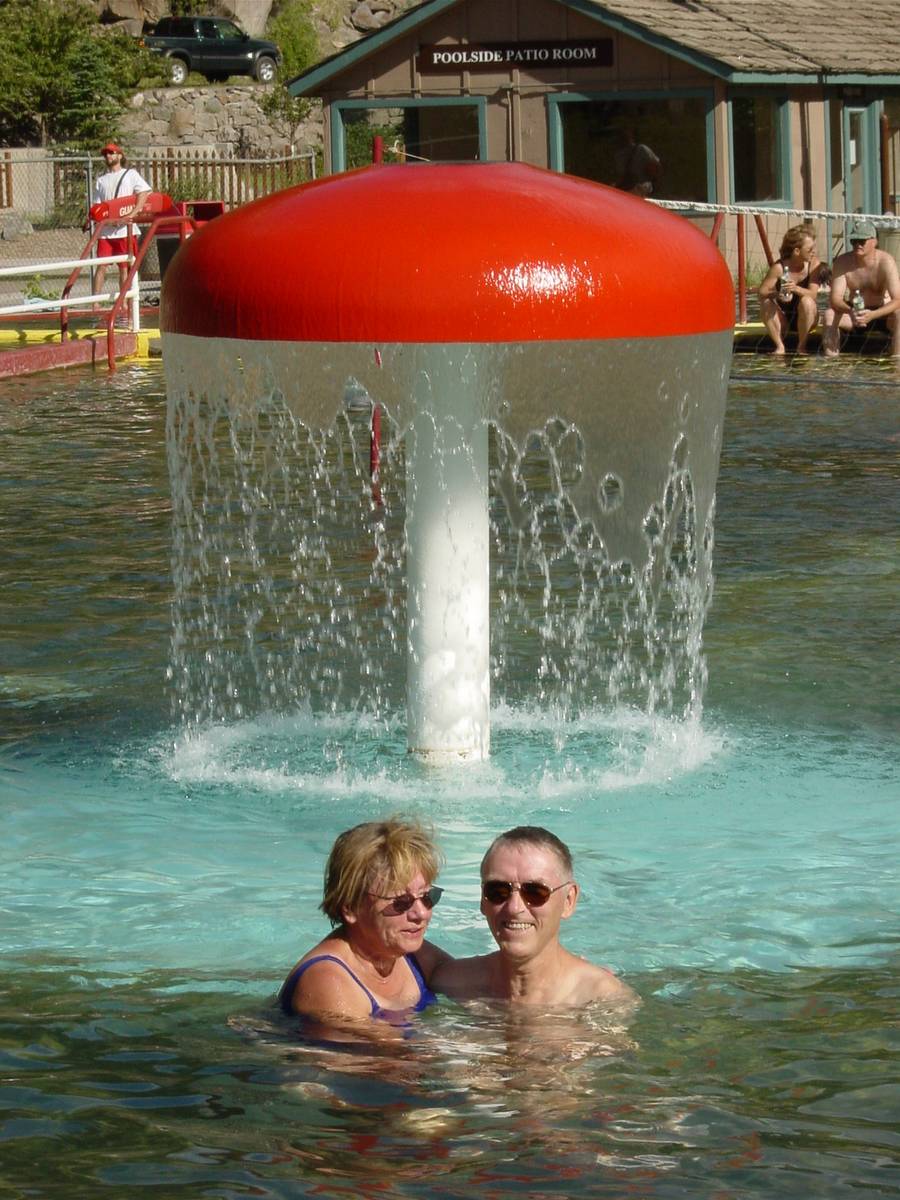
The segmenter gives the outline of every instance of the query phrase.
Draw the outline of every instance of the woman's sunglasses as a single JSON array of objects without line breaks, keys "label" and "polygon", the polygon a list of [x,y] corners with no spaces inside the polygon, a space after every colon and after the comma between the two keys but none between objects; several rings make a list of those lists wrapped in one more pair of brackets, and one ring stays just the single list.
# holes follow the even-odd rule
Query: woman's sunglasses
[{"label": "woman's sunglasses", "polygon": [[519,891],[523,900],[529,907],[534,908],[544,906],[554,892],[569,885],[572,880],[552,888],[542,882],[532,881],[517,883],[498,880],[489,880],[482,883],[482,896],[489,903],[499,905],[508,901],[514,891]]},{"label": "woman's sunglasses", "polygon": [[426,909],[431,910],[439,902],[444,890],[438,886],[434,885],[426,891],[418,895],[413,895],[407,892],[399,895],[391,896],[385,896],[374,893],[368,893],[375,898],[383,900],[390,900],[391,904],[382,911],[388,915],[399,915],[405,913],[420,899]]}]

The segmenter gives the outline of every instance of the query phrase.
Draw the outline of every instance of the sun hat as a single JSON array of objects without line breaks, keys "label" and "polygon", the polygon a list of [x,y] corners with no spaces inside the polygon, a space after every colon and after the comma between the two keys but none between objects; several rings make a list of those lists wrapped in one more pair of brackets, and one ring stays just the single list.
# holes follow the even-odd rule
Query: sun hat
[{"label": "sun hat", "polygon": [[857,220],[852,225],[850,229],[849,236],[849,241],[864,241],[878,236],[873,222],[869,220]]},{"label": "sun hat", "polygon": [[101,148],[101,154],[109,152],[113,152],[121,154],[123,152],[120,146],[113,142],[109,142]]}]

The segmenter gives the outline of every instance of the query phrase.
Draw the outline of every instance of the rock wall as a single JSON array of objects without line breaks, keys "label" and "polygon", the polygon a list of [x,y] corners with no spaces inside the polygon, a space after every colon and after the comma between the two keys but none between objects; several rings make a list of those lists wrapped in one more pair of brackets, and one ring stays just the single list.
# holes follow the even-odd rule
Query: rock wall
[{"label": "rock wall", "polygon": [[130,108],[121,123],[123,141],[131,154],[138,156],[170,147],[216,147],[221,153],[236,157],[264,157],[274,153],[281,154],[287,145],[293,145],[298,152],[318,149],[322,142],[322,110],[318,102],[312,102],[309,117],[295,130],[271,125],[259,106],[262,85],[248,84],[182,88],[166,87],[135,93]]}]

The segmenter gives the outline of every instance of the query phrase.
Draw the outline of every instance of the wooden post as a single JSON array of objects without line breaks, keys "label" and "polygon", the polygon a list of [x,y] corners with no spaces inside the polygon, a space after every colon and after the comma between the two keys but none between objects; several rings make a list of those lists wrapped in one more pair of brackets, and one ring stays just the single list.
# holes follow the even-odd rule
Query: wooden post
[{"label": "wooden post", "polygon": [[13,181],[11,157],[11,152],[7,149],[4,153],[2,180],[0,187],[0,207],[13,208]]},{"label": "wooden post", "polygon": [[881,193],[881,211],[887,213],[893,211],[891,188],[892,167],[891,158],[891,131],[887,115],[883,112],[880,117],[880,171]]},{"label": "wooden post", "polygon": [[738,213],[737,219],[738,283],[739,320],[742,324],[747,322],[746,266],[746,242],[745,217],[743,213]]}]

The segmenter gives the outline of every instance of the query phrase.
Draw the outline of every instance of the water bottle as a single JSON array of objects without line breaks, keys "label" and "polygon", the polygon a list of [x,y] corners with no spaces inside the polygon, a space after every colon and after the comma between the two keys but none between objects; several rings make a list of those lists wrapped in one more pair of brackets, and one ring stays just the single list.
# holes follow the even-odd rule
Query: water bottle
[{"label": "water bottle", "polygon": [[776,282],[776,298],[783,298],[783,293],[785,280],[786,268],[783,263],[779,263],[779,273]]},{"label": "water bottle", "polygon": [[865,309],[865,302],[859,289],[856,289],[853,294],[851,305],[854,314],[858,314]]}]

